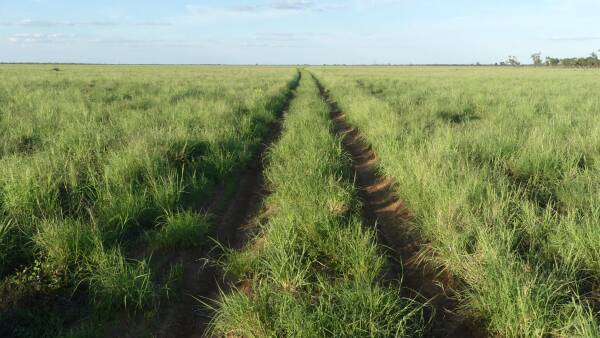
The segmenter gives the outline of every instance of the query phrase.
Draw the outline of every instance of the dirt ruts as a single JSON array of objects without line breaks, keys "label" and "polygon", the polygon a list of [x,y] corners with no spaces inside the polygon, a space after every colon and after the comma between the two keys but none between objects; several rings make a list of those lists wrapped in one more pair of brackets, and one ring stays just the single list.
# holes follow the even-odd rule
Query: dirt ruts
[{"label": "dirt ruts", "polygon": [[[155,317],[142,319],[136,318],[127,320],[110,333],[110,337],[133,337],[140,336],[193,338],[206,336],[206,332],[213,314],[210,308],[219,296],[219,292],[230,288],[229,282],[224,280],[223,273],[216,263],[223,253],[223,249],[241,249],[246,242],[252,222],[258,215],[263,200],[267,193],[263,171],[265,155],[270,146],[278,139],[281,132],[282,117],[288,109],[301,78],[301,72],[290,87],[285,101],[278,113],[277,120],[271,127],[269,134],[264,140],[255,159],[239,177],[238,185],[233,197],[227,197],[224,188],[218,191],[207,211],[211,212],[227,201],[224,211],[220,212],[216,221],[217,226],[214,233],[215,240],[218,244],[209,250],[188,250],[162,254],[159,258],[155,256],[153,265],[160,271],[159,275],[165,275],[172,264],[179,263],[184,270],[179,290],[180,298],[170,301],[159,309]],[[204,307],[202,302],[209,305]]]},{"label": "dirt ruts", "polygon": [[485,337],[489,335],[477,325],[461,318],[453,312],[457,304],[447,293],[452,287],[451,278],[426,266],[417,263],[421,241],[408,230],[407,222],[410,221],[411,215],[395,194],[395,181],[389,177],[382,176],[378,170],[378,157],[371,147],[361,136],[360,132],[348,123],[344,114],[319,81],[315,78],[322,97],[329,105],[334,126],[333,132],[342,138],[342,143],[345,150],[351,157],[356,181],[363,204],[363,221],[365,225],[376,228],[379,238],[390,251],[389,270],[386,276],[386,280],[402,278],[403,296],[427,302],[424,315],[429,322],[425,337]]},{"label": "dirt ruts", "polygon": [[[162,337],[179,337],[184,338],[203,337],[212,316],[211,310],[207,307],[202,305],[201,301],[208,303],[218,298],[220,290],[225,290],[229,287],[226,285],[219,267],[214,264],[222,253],[222,249],[217,246],[201,258],[189,253],[183,253],[182,261],[184,273],[181,299],[174,302],[163,314],[157,336]],[[244,227],[257,210],[264,195],[264,180],[262,174],[262,161],[256,161],[252,167],[242,175],[238,190],[218,223],[214,239],[225,248],[239,249],[245,244]]]},{"label": "dirt ruts", "polygon": [[[184,280],[183,285],[184,295],[182,301],[167,312],[163,322],[158,333],[158,337],[203,337],[212,316],[212,311],[206,307],[201,306],[200,300],[208,303],[219,297],[219,290],[226,290],[230,287],[223,279],[222,271],[216,266],[206,262],[215,262],[223,252],[221,247],[218,246],[211,251],[206,259],[194,260],[189,257],[186,266],[184,263]],[[276,121],[271,128],[270,133],[264,141],[255,160],[251,165],[242,175],[236,193],[221,217],[215,232],[217,242],[224,248],[241,249],[246,242],[248,235],[247,228],[258,212],[267,193],[264,174],[264,165],[265,155],[270,146],[278,139],[281,133],[281,123],[283,115],[288,109],[294,95],[294,91],[301,79],[301,72],[297,79],[291,87],[289,93]]]}]

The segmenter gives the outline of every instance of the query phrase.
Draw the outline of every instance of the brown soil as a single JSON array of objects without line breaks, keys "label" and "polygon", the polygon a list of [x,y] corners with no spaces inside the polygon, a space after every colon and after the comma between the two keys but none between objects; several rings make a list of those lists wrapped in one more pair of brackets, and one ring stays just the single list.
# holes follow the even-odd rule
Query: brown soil
[{"label": "brown soil", "polygon": [[322,98],[329,104],[335,133],[341,137],[344,148],[351,156],[357,185],[363,202],[363,220],[366,225],[376,228],[380,239],[388,249],[390,256],[389,269],[385,277],[388,281],[401,279],[403,287],[402,295],[427,302],[425,318],[430,321],[425,337],[487,337],[488,335],[479,325],[458,316],[454,311],[457,305],[455,300],[450,295],[455,284],[450,276],[442,271],[437,271],[426,265],[420,264],[419,251],[424,244],[414,233],[409,230],[410,214],[395,194],[396,185],[393,179],[381,175],[378,169],[378,157],[371,147],[361,136],[359,131],[347,122],[345,114],[340,111],[335,101],[331,99],[327,90],[317,81]]}]

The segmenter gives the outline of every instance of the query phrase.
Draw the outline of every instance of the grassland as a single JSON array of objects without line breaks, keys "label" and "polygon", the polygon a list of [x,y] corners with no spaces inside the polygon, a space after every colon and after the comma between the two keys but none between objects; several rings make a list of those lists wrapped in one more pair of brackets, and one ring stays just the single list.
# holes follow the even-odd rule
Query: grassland
[{"label": "grassland", "polygon": [[270,151],[266,175],[271,193],[265,201],[265,208],[270,211],[267,221],[260,225],[257,235],[244,250],[231,252],[225,260],[225,270],[243,282],[244,287],[223,296],[212,329],[219,336],[268,337],[320,337],[325,336],[348,337],[405,337],[419,335],[423,328],[421,307],[412,300],[400,297],[397,287],[386,287],[381,284],[382,274],[386,261],[373,230],[365,227],[361,221],[359,200],[353,183],[349,157],[341,148],[341,140],[333,135],[329,107],[321,98],[315,83],[309,75],[304,77],[284,120],[282,137]]},{"label": "grassland", "polygon": [[599,337],[600,303],[599,291],[600,234],[598,223],[598,168],[599,109],[597,71],[477,68],[322,68],[314,71],[346,114],[350,123],[357,127],[379,156],[380,170],[386,175],[395,179],[397,193],[414,216],[411,226],[413,232],[421,236],[423,244],[420,256],[424,262],[450,272],[456,278],[456,293],[462,314],[480,322],[493,334],[510,337],[570,336]]},{"label": "grassland", "polygon": [[206,213],[217,191],[235,189],[237,175],[252,160],[284,103],[296,74],[292,68],[132,67],[66,66],[57,71],[52,66],[1,66],[0,71],[3,83],[0,89],[0,294],[0,336],[53,336],[64,330],[68,323],[90,317],[108,317],[115,311],[137,312],[157,306],[170,287],[152,269],[150,258],[154,253],[206,246],[213,231],[212,216]]},{"label": "grassland", "polygon": [[[201,332],[197,308],[211,312],[208,334],[245,337],[392,336],[409,337],[435,335],[452,326],[435,324],[448,318],[469,323],[479,335],[510,337],[600,337],[600,108],[598,71],[536,68],[436,67],[311,67],[301,72],[292,67],[90,66],[2,65],[0,92],[0,337],[99,336],[183,336]],[[369,201],[364,174],[375,183],[388,181],[393,207],[402,206],[402,215],[374,210],[380,201]],[[417,262],[395,262],[396,247],[383,245],[391,226],[408,237]],[[229,221],[247,241],[240,249],[212,241]],[[440,272],[440,295],[416,295],[430,272]],[[191,326],[182,331],[156,330],[167,314],[184,318]],[[223,275],[198,274],[201,263],[183,264],[214,258]],[[193,294],[198,288],[183,290],[188,283],[214,284],[214,294]],[[455,314],[447,317],[430,298],[445,297]],[[368,146],[362,159],[348,145],[348,135]],[[242,182],[250,169],[265,180],[262,188]],[[251,194],[259,206],[238,209],[237,199]],[[265,150],[279,124],[282,134]],[[364,173],[356,168],[366,164],[377,166]],[[196,297],[193,308],[180,305]],[[235,223],[226,216],[237,212]],[[192,292],[184,302],[180,294]],[[206,279],[185,278],[192,274]]]}]

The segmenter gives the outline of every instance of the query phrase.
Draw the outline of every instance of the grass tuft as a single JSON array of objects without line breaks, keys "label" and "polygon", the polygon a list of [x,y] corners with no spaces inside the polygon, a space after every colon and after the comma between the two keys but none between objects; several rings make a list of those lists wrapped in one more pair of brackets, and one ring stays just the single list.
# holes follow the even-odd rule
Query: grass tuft
[{"label": "grass tuft", "polygon": [[159,225],[160,228],[154,232],[149,234],[149,242],[151,247],[155,249],[176,248],[180,249],[197,248],[204,246],[207,241],[211,226],[211,217],[208,215],[199,214],[189,211],[184,211],[167,215],[163,223]]}]

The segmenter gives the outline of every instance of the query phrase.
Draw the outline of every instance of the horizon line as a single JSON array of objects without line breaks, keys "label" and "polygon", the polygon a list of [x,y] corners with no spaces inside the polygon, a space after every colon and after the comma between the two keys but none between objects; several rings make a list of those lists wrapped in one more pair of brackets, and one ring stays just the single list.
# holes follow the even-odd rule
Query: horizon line
[{"label": "horizon line", "polygon": [[295,64],[275,63],[137,63],[83,62],[25,62],[1,61],[0,65],[102,65],[125,66],[279,66],[283,67],[288,66],[336,66],[340,67],[359,66],[387,67],[394,66],[398,67],[439,66],[471,66],[478,67],[491,66],[514,67],[518,67],[535,66],[532,64],[521,64],[517,66],[501,65],[498,63],[422,63],[424,64],[414,63],[399,64],[391,63],[350,63],[346,64],[342,63],[322,63],[324,64],[302,63]]}]

